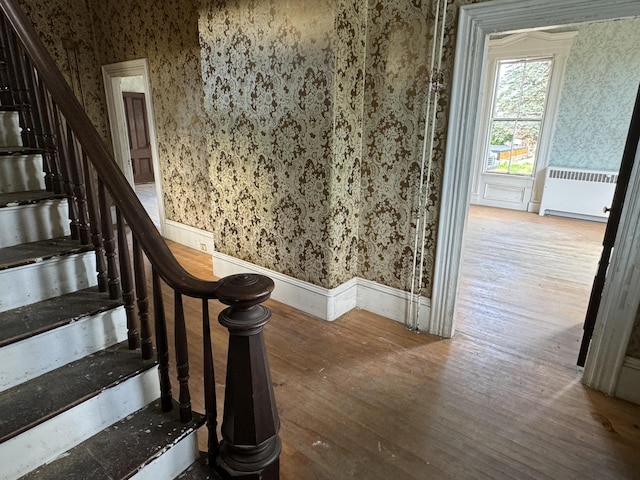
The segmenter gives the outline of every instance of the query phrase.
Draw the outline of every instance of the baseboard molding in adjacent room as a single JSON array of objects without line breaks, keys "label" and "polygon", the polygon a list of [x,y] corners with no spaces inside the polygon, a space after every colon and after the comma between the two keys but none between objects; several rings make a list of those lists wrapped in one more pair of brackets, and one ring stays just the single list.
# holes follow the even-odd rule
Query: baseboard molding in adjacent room
[{"label": "baseboard molding in adjacent room", "polygon": [[630,401],[637,404],[640,404],[640,359],[630,357],[626,357],[623,364],[616,389],[615,396],[622,399]]},{"label": "baseboard molding in adjacent room", "polygon": [[164,220],[163,236],[168,239],[194,249],[209,253],[214,252],[214,238],[213,233],[183,224],[170,220]]},{"label": "baseboard molding in adjacent room", "polygon": [[[408,313],[410,294],[406,292],[371,281],[359,278],[355,278],[333,289],[326,289],[253,264],[219,252],[213,252],[214,274],[220,278],[230,275],[242,273],[256,273],[270,277],[276,283],[272,298],[309,314],[331,322],[354,308],[361,308],[399,322],[404,323]],[[430,312],[430,299],[420,297],[420,318],[428,319]]]}]

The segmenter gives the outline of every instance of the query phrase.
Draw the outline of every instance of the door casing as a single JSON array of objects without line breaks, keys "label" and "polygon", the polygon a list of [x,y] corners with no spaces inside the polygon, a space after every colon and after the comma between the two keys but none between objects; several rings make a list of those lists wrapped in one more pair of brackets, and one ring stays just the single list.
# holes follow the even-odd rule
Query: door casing
[{"label": "door casing", "polygon": [[[610,2],[595,0],[494,0],[460,7],[445,159],[433,282],[430,318],[420,329],[445,337],[451,337],[454,332],[454,322],[463,240],[470,194],[471,161],[475,128],[480,114],[479,103],[484,65],[488,48],[487,36],[499,32],[514,32],[551,26],[600,21],[640,16],[640,3],[636,0],[617,0]],[[623,282],[633,276],[633,269],[640,270],[640,249],[625,248],[612,258],[612,275],[605,289],[590,352],[582,381],[592,387],[610,394],[614,392],[640,299],[640,287],[631,292],[629,284],[624,290],[628,295],[617,316],[613,297],[622,291]],[[633,214],[640,210],[640,173],[636,164],[631,179],[618,238],[630,235],[626,242],[640,242],[640,228],[634,228]]]}]

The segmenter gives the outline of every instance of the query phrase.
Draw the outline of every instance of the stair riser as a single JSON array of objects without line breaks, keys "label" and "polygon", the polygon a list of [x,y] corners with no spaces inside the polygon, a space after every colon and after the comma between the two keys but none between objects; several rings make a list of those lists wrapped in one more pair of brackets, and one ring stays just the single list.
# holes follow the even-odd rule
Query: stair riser
[{"label": "stair riser", "polygon": [[109,311],[86,317],[69,324],[6,346],[0,350],[0,392],[29,380],[93,353],[125,340],[127,336],[126,316],[123,306]]},{"label": "stair riser", "polygon": [[45,185],[42,160],[41,155],[9,155],[7,156],[0,156],[0,193],[9,193],[34,190],[45,190]]},{"label": "stair riser", "polygon": [[70,235],[67,203],[66,199],[56,199],[43,201],[33,204],[0,208],[0,224],[2,228],[0,232],[0,246],[6,247],[58,237]]},{"label": "stair riser", "polygon": [[162,450],[156,458],[133,475],[129,480],[170,480],[175,478],[199,458],[199,451],[196,430],[186,437]]},{"label": "stair riser", "polygon": [[20,132],[18,112],[0,112],[0,148],[10,146],[8,147],[22,146],[22,142]]},{"label": "stair riser", "polygon": [[3,443],[0,447],[0,463],[2,467],[4,480],[16,479],[43,464],[52,461],[66,451],[158,398],[159,394],[159,386],[157,368],[154,368],[103,391],[98,395],[55,417]]},{"label": "stair riser", "polygon": [[92,250],[84,253],[54,258],[37,263],[0,271],[0,312],[9,310],[96,285],[97,281],[95,266],[95,254]]}]

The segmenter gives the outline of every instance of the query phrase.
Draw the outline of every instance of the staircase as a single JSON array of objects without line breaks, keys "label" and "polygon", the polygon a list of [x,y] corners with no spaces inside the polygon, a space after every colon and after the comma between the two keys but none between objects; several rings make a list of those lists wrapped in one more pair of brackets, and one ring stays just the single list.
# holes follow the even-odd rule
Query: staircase
[{"label": "staircase", "polygon": [[70,237],[67,200],[64,195],[48,193],[45,188],[41,154],[24,148],[21,144],[18,113],[3,105],[0,126],[0,226],[0,293],[0,404],[3,410],[0,425],[0,454],[1,476],[6,479],[21,478],[173,478],[199,459],[195,430],[203,424],[202,415],[183,425],[176,416],[164,416],[158,401],[160,394],[157,363],[152,360],[140,361],[140,351],[128,349],[126,316],[122,300],[110,300],[108,293],[98,292],[94,249]]},{"label": "staircase", "polygon": [[[185,273],[171,254],[41,44],[29,22],[12,0],[0,0],[0,299],[0,479],[234,479],[277,480],[279,476],[279,425],[261,330],[271,315],[261,303],[269,297],[274,282],[258,275],[236,275],[217,282],[204,282]],[[191,412],[186,320],[182,306],[182,295],[203,299],[202,327],[204,363],[205,413]],[[208,300],[218,300],[230,306],[218,318],[230,333],[223,420],[218,433],[215,381],[208,309]],[[175,358],[170,358],[162,288],[174,290],[173,330]],[[199,452],[196,431],[205,427],[209,451]],[[175,364],[179,392],[172,398],[169,363]],[[145,257],[151,265],[151,294],[146,282]]]}]

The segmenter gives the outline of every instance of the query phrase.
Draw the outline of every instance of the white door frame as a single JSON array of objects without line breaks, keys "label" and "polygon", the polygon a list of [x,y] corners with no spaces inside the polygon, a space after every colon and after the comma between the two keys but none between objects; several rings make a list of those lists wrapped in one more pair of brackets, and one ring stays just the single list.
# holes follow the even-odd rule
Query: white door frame
[{"label": "white door frame", "polygon": [[102,66],[102,70],[110,127],[115,159],[132,187],[134,187],[133,173],[128,138],[127,124],[120,80],[123,77],[142,76],[143,80],[145,99],[148,116],[149,137],[154,173],[154,180],[158,205],[158,210],[160,222],[160,232],[164,235],[165,217],[160,170],[159,156],[158,152],[155,119],[152,100],[149,68],[147,59],[136,59]]},{"label": "white door frame", "polygon": [[[470,196],[470,183],[475,128],[479,120],[484,65],[487,53],[489,33],[513,32],[550,26],[599,21],[640,16],[640,2],[635,0],[494,0],[460,8],[445,160],[431,304],[431,314],[427,325],[421,325],[422,329],[443,337],[451,337],[454,332],[454,320],[464,233]],[[612,295],[621,290],[621,279],[626,278],[622,271],[635,268],[640,251],[628,249],[626,259],[622,251],[612,259],[611,271],[621,275],[612,275],[603,296],[591,352],[588,358],[583,381],[591,386],[608,393],[613,393],[627,345],[635,314],[630,318],[613,316]],[[637,167],[632,176],[627,201],[635,210],[640,202],[640,174]],[[622,218],[619,236],[626,232],[640,237],[640,230],[630,228],[628,211]],[[635,292],[626,302],[638,306],[640,292]]]}]

